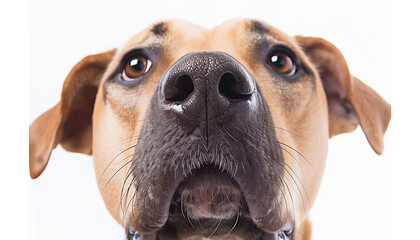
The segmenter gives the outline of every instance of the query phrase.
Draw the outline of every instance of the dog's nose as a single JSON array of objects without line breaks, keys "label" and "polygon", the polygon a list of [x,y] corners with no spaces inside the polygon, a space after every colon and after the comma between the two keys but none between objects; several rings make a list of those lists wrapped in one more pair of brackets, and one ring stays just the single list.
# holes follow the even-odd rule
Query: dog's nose
[{"label": "dog's nose", "polygon": [[209,120],[225,114],[227,112],[234,112],[235,108],[240,108],[240,102],[248,101],[255,91],[256,87],[255,81],[245,68],[239,62],[229,55],[221,52],[197,52],[186,55],[176,62],[167,72],[162,79],[160,94],[166,110],[172,109],[179,114],[184,114],[190,117],[202,120]]}]

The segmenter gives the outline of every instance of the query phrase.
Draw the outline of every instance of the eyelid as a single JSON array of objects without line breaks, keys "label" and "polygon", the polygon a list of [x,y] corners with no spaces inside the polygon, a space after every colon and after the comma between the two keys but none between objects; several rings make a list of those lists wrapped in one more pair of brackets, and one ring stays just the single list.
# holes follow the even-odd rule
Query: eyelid
[{"label": "eyelid", "polygon": [[121,72],[124,67],[125,67],[126,63],[128,63],[128,61],[134,57],[139,56],[140,56],[148,60],[150,60],[150,58],[147,53],[146,49],[140,48],[142,49],[134,49],[129,51],[122,56],[120,62],[120,66],[122,66],[122,69],[120,69]]},{"label": "eyelid", "polygon": [[283,52],[291,58],[293,62],[297,64],[299,62],[297,56],[292,48],[287,45],[281,44],[274,44],[269,50],[266,58],[270,56],[273,52],[279,51]]}]

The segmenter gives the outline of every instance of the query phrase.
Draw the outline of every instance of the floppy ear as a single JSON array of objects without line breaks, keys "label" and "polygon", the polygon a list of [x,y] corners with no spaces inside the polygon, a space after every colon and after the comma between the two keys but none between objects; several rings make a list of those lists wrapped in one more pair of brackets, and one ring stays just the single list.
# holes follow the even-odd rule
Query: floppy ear
[{"label": "floppy ear", "polygon": [[92,116],[96,94],[103,74],[108,65],[115,53],[115,49],[101,54],[88,56],[75,65],[65,80],[62,91],[61,100],[58,104],[38,117],[31,125],[29,131],[29,156],[30,174],[33,179],[38,177],[46,167],[52,150],[60,143],[67,151],[92,154]]},{"label": "floppy ear", "polygon": [[310,60],[316,67],[321,78],[328,102],[329,118],[329,125],[330,137],[343,133],[352,131],[360,124],[371,146],[377,154],[383,153],[383,138],[391,117],[391,106],[378,93],[355,77],[350,74],[346,61],[339,50],[329,42],[320,38],[296,36],[296,39]]}]

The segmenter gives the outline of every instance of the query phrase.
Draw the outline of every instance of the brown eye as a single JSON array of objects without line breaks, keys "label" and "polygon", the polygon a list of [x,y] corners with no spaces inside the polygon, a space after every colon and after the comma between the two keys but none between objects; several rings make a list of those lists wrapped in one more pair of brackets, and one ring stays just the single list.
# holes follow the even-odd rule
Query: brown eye
[{"label": "brown eye", "polygon": [[148,72],[151,66],[151,61],[148,59],[142,56],[134,56],[127,61],[122,76],[123,74],[123,79],[126,81],[133,81],[134,79],[139,77]]},{"label": "brown eye", "polygon": [[270,54],[268,60],[267,60],[269,65],[277,72],[281,74],[292,75],[296,72],[296,68],[294,63],[292,59],[286,53],[278,51],[277,51]]}]

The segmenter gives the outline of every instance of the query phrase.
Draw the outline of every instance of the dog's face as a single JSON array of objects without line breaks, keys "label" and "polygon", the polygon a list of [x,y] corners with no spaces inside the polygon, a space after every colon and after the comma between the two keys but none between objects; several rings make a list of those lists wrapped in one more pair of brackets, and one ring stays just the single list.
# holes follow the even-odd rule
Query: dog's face
[{"label": "dog's face", "polygon": [[303,238],[309,227],[302,224],[316,196],[325,166],[328,139],[335,135],[354,130],[360,122],[371,145],[378,154],[383,150],[382,138],[390,119],[390,107],[378,94],[351,75],[341,54],[334,46],[322,39],[305,37],[291,37],[263,23],[249,20],[233,20],[210,31],[185,22],[171,21],[159,23],[136,35],[120,50],[87,57],[75,66],[64,84],[61,102],[34,122],[30,132],[30,151],[31,177],[37,177],[44,169],[52,149],[59,143],[67,150],[93,155],[99,188],[110,213],[125,228],[129,239],[200,239],[206,237],[225,239],[278,239]]}]

